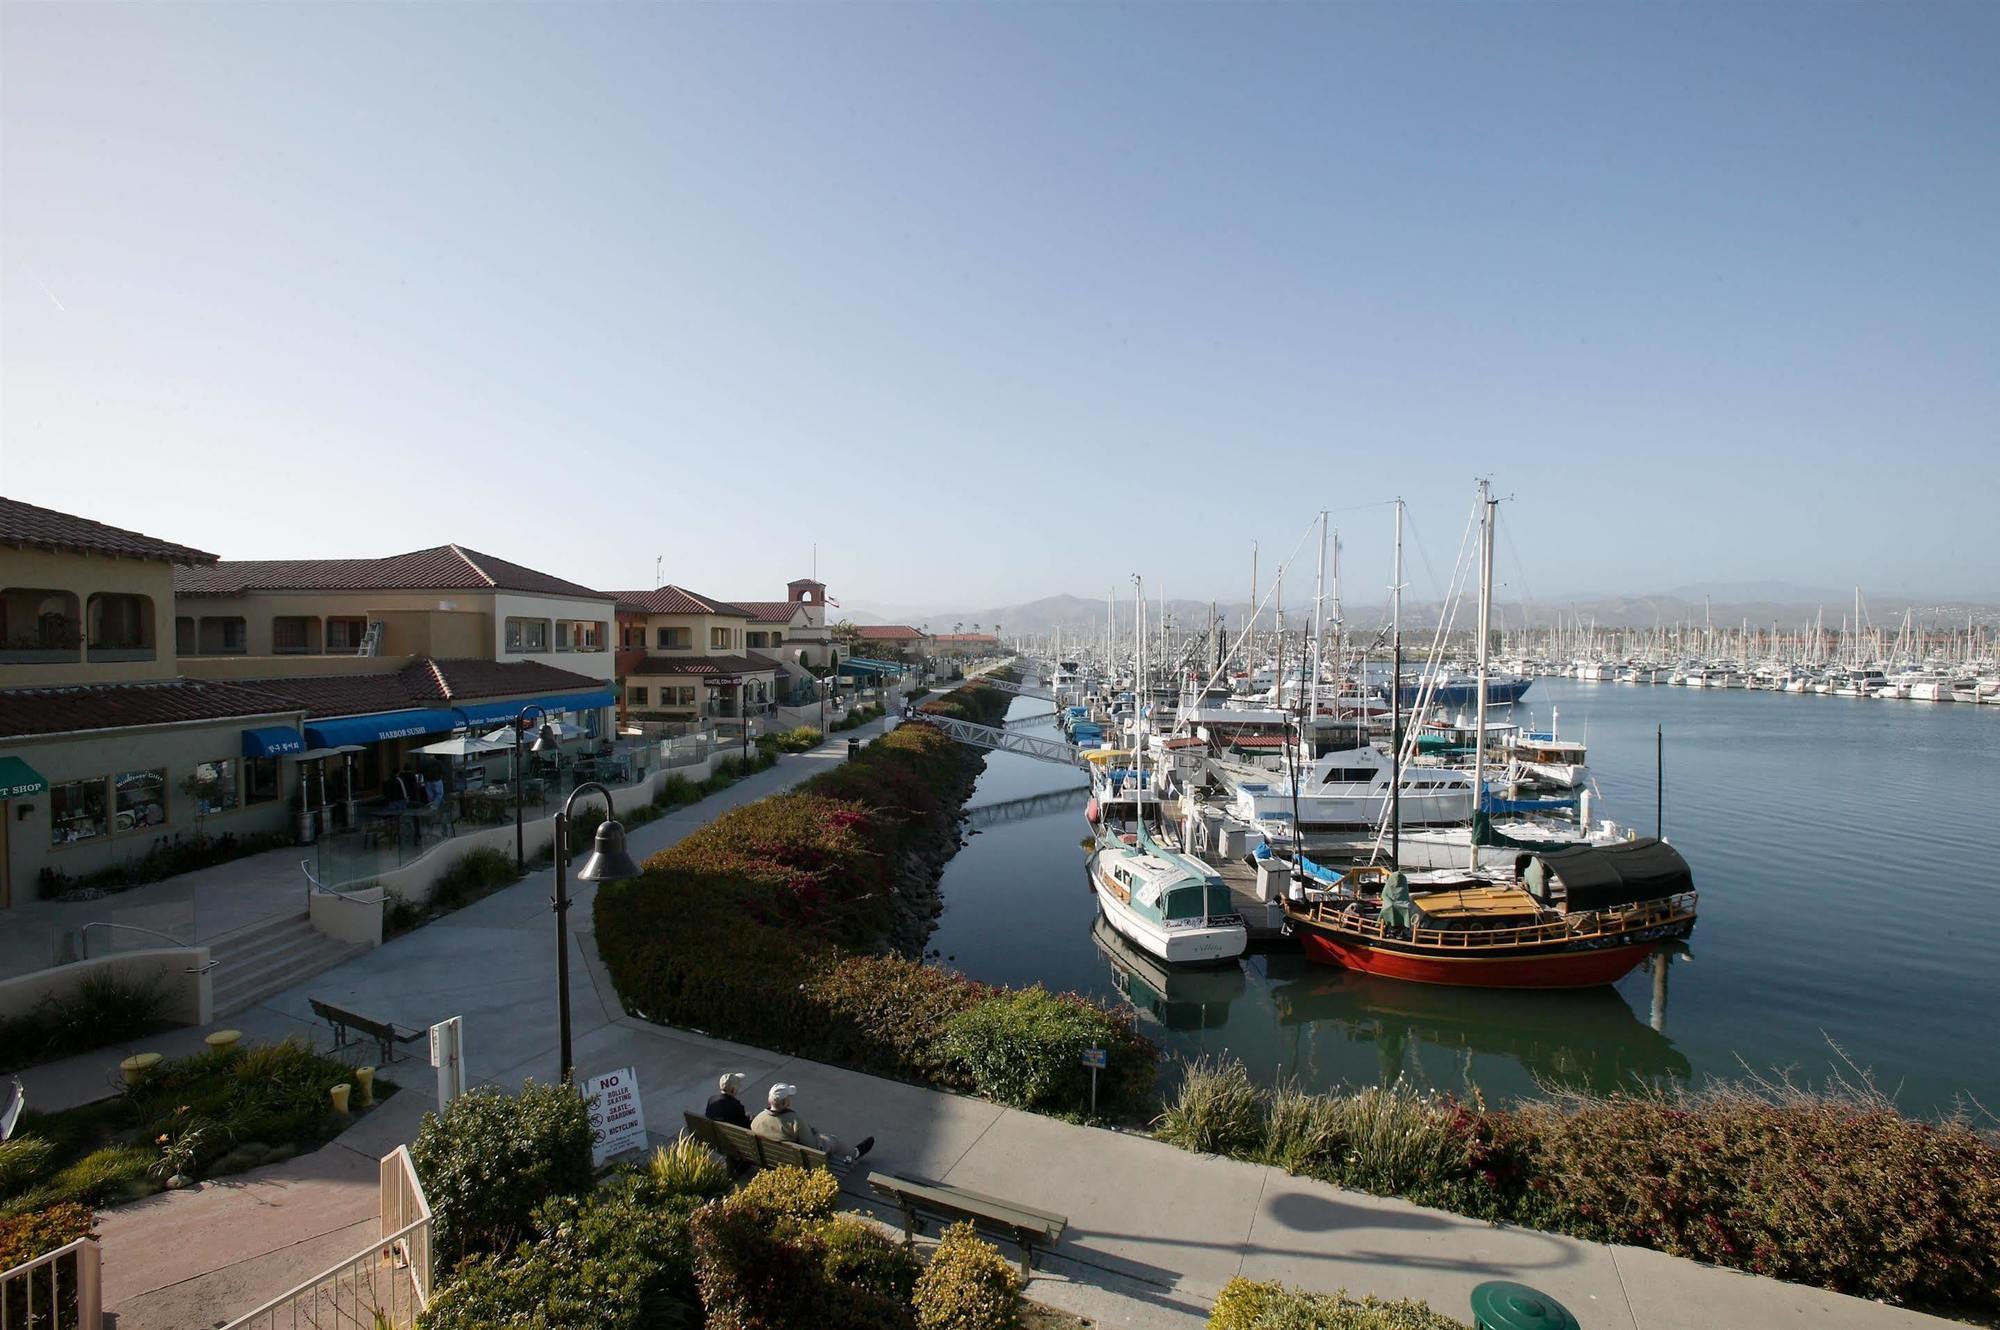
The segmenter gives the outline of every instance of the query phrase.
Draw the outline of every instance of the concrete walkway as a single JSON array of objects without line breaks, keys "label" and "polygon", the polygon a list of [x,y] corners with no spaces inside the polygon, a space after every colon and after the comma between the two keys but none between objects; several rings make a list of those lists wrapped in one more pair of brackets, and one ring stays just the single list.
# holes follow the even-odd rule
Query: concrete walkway
[{"label": "concrete walkway", "polygon": [[[779,1078],[799,1085],[804,1117],[841,1136],[877,1135],[872,1169],[962,1184],[1068,1215],[1069,1235],[1039,1268],[1029,1294],[1112,1327],[1200,1327],[1217,1290],[1237,1273],[1318,1288],[1426,1298],[1436,1309],[1463,1317],[1471,1288],[1489,1278],[1512,1278],[1550,1291],[1594,1330],[1714,1330],[1717,1326],[1869,1330],[1953,1324],[1878,1304],[1701,1265],[1651,1252],[1508,1228],[1291,1177],[1275,1169],[1186,1153],[1144,1137],[1084,1127],[642,1022],[623,1015],[597,955],[586,886],[572,912],[571,994],[577,1063],[583,1075],[635,1066],[653,1134],[671,1137],[682,1109],[699,1109],[722,1071],[745,1071],[754,1094]],[[544,872],[324,974],[231,1021],[254,1036],[313,1029],[307,999],[325,997],[415,1027],[462,1015],[469,1075],[505,1087],[558,1074],[549,872]],[[175,1197],[191,1221],[259,1231],[237,1266],[210,1276],[204,1325],[241,1312],[313,1272],[304,1258],[373,1213],[373,1195],[335,1199],[330,1169],[320,1203],[296,1207],[297,1220],[257,1199],[265,1178],[250,1174],[241,1203],[259,1205],[262,1225],[216,1200],[212,1212]],[[789,786],[840,759],[843,735],[833,742],[631,834],[635,855],[651,854],[724,810]],[[151,1231],[116,1214],[106,1225],[105,1275],[133,1308],[187,1282],[161,1267]],[[93,1073],[55,1066],[27,1076],[32,1104]],[[414,1110],[433,1073],[418,1062],[392,1068]],[[281,1250],[299,1256],[289,1267],[272,1258]]]}]

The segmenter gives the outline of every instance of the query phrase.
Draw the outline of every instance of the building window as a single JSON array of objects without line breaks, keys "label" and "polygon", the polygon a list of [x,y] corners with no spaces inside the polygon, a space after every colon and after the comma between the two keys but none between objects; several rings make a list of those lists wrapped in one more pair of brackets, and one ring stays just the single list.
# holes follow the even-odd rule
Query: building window
[{"label": "building window", "polygon": [[367,628],[367,618],[359,616],[329,616],[325,622],[326,651],[352,654],[360,651]]},{"label": "building window", "polygon": [[243,800],[245,804],[252,805],[274,801],[280,798],[282,790],[278,758],[245,758],[243,765]]},{"label": "building window", "polygon": [[550,626],[548,620],[521,618],[508,618],[505,622],[505,634],[506,650],[511,653],[544,653],[549,650]]},{"label": "building window", "polygon": [[176,650],[178,654],[194,654],[196,649],[196,631],[194,618],[190,616],[177,616],[175,624],[176,630]]},{"label": "building window", "polygon": [[0,593],[0,659],[45,662],[56,660],[73,660],[82,642],[76,597],[68,592],[43,589],[11,587]]},{"label": "building window", "polygon": [[725,627],[712,627],[710,637],[710,650],[728,650],[732,642],[732,629]]},{"label": "building window", "polygon": [[626,648],[643,648],[645,644],[645,631],[643,626],[627,624],[621,627],[621,645]]},{"label": "building window", "polygon": [[272,623],[272,645],[274,654],[320,654],[320,621],[314,616],[274,616]]},{"label": "building window", "polygon": [[696,689],[693,685],[662,688],[662,705],[693,707],[696,703]]},{"label": "building window", "polygon": [[154,658],[153,607],[149,597],[126,593],[105,592],[92,595],[87,603],[88,655],[93,660],[142,660]]},{"label": "building window", "polygon": [[242,616],[204,617],[200,618],[198,636],[199,654],[245,654],[247,647],[246,623]]},{"label": "building window", "polygon": [[658,627],[656,631],[656,650],[689,650],[691,645],[691,630],[686,627]]},{"label": "building window", "polygon": [[602,649],[604,625],[591,621],[557,620],[556,625],[556,651],[594,652]]},{"label": "building window", "polygon": [[167,821],[166,791],[166,774],[163,769],[119,773],[115,778],[116,798],[114,826],[117,831],[137,830],[162,825]]},{"label": "building window", "polygon": [[224,759],[196,764],[190,782],[190,794],[194,801],[197,813],[204,815],[236,808],[239,804],[237,782],[237,764],[235,760]]},{"label": "building window", "polygon": [[51,785],[49,789],[51,817],[51,843],[57,845],[81,841],[105,834],[106,784],[102,777],[92,779]]},{"label": "building window", "polygon": [[628,687],[628,704],[635,706],[647,706],[649,702],[649,689],[645,687]]}]

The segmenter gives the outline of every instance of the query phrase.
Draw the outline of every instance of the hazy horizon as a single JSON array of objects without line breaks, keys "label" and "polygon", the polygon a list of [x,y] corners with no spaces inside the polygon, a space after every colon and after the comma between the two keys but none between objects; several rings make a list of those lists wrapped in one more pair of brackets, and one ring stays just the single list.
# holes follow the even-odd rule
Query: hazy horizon
[{"label": "hazy horizon", "polygon": [[1313,514],[1332,509],[1357,604],[1386,594],[1392,497],[1408,499],[1411,594],[1430,597],[1447,582],[1482,473],[1503,497],[1499,598],[1544,601],[1725,581],[1864,587],[1876,598],[2000,599],[1990,544],[2000,398],[2000,180],[1989,147],[2000,124],[2000,8],[1947,3],[1723,6],[8,6],[0,12],[0,493],[242,558],[374,556],[454,541],[605,590],[675,581],[717,596],[773,598],[814,565],[844,604],[998,606],[1146,580],[1173,598],[1244,598],[1254,539],[1265,584],[1289,554],[1288,601],[1310,595]]}]

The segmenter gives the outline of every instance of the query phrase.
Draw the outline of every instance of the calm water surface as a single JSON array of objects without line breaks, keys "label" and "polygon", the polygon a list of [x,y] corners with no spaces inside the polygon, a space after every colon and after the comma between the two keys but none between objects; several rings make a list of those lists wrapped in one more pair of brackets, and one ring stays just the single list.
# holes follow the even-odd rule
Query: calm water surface
[{"label": "calm water surface", "polygon": [[[945,911],[932,944],[946,963],[980,980],[1073,989],[1133,1006],[1147,1032],[1173,1053],[1229,1052],[1264,1080],[1295,1076],[1313,1087],[1373,1082],[1396,1075],[1505,1102],[1548,1080],[1604,1088],[1638,1077],[1689,1082],[1787,1066],[1820,1080],[1842,1049],[1913,1113],[1945,1111],[1964,1093],[2000,1109],[2000,708],[1537,680],[1523,708],[1538,726],[1558,707],[1564,736],[1587,740],[1606,815],[1650,833],[1654,815],[1654,725],[1665,726],[1665,834],[1690,861],[1702,899],[1696,934],[1661,975],[1641,969],[1615,987],[1576,993],[1490,993],[1398,983],[1306,963],[1287,943],[1220,972],[1166,971],[1098,925],[1083,869],[1084,799],[1076,772],[1008,754],[992,754],[973,800],[972,836],[943,876]],[[1010,716],[1048,712],[1048,702],[1022,698]]]}]

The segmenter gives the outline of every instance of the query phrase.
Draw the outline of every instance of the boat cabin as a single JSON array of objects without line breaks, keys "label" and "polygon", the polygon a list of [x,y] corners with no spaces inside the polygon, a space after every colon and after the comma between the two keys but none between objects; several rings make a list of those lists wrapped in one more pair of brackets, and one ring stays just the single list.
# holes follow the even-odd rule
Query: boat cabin
[{"label": "boat cabin", "polygon": [[1198,923],[1233,915],[1235,909],[1228,888],[1219,877],[1199,872],[1183,858],[1156,849],[1150,852],[1127,846],[1107,851],[1099,868],[1107,880],[1132,908],[1170,924],[1178,922]]}]

